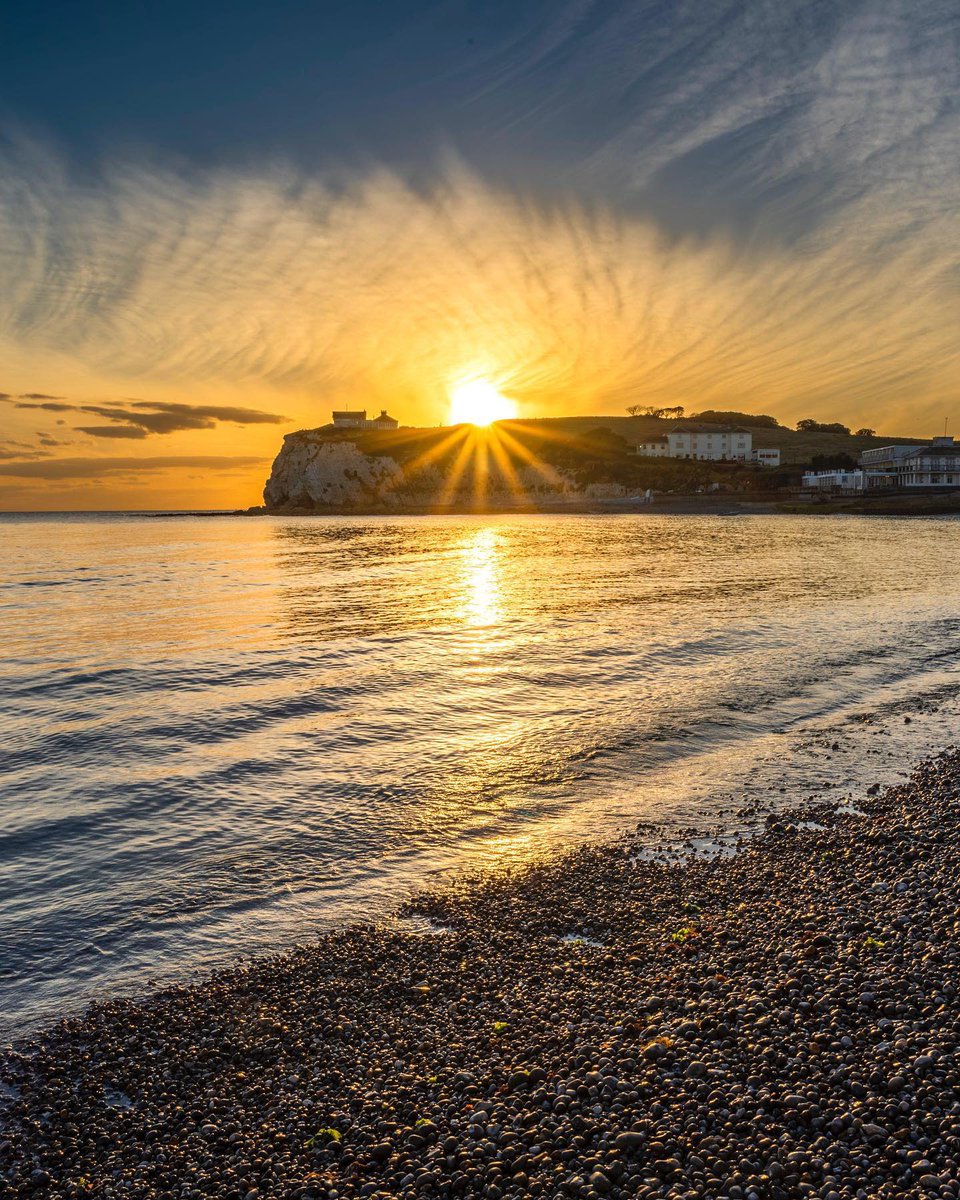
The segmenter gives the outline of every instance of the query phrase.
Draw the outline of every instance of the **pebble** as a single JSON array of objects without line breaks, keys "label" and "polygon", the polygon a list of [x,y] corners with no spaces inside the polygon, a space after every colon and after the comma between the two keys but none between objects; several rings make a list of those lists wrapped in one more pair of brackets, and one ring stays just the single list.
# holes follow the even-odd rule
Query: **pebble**
[{"label": "pebble", "polygon": [[960,923],[955,898],[960,869],[960,756],[951,752],[919,767],[908,782],[867,798],[860,818],[821,804],[781,815],[730,857],[658,858],[641,839],[581,847],[515,872],[465,880],[417,898],[408,909],[449,930],[441,939],[365,925],[325,933],[310,946],[242,964],[193,985],[159,989],[146,998],[105,1000],[0,1055],[0,1195],[11,1200],[97,1197],[138,1200],[422,1200],[426,1198],[712,1200],[914,1200],[960,1196],[960,986]]}]

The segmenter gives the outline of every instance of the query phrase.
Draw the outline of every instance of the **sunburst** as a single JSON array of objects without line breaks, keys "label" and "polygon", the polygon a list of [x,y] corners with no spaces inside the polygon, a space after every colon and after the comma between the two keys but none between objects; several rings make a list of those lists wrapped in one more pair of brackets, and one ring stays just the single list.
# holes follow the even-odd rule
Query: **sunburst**
[{"label": "sunburst", "polygon": [[502,394],[492,382],[481,377],[457,382],[451,389],[449,419],[452,424],[469,424],[479,427],[486,427],[497,421],[511,419],[517,417],[517,405],[512,399]]}]

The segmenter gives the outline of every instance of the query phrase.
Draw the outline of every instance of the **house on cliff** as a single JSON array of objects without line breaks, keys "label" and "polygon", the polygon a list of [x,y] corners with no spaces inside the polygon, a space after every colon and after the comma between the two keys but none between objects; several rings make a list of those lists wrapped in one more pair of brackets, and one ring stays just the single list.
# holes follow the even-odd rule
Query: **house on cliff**
[{"label": "house on cliff", "polygon": [[366,410],[343,410],[332,412],[332,424],[337,428],[373,429],[382,430],[396,430],[399,426],[398,420],[389,416],[386,410],[381,410],[380,415],[368,420]]}]

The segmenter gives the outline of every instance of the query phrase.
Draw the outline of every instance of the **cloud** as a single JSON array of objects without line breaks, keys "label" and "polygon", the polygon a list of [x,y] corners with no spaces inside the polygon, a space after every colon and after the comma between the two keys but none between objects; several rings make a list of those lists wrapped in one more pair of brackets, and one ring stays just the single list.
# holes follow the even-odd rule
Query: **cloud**
[{"label": "cloud", "polygon": [[13,439],[8,439],[0,443],[0,460],[30,460],[49,457],[51,453],[47,450],[39,450],[31,444]]},{"label": "cloud", "polygon": [[244,425],[255,424],[279,424],[287,422],[289,418],[281,415],[248,408],[233,406],[190,405],[179,403],[168,403],[137,401],[132,403],[133,409],[148,410],[178,416],[201,418]]},{"label": "cloud", "polygon": [[0,463],[0,476],[55,480],[74,478],[96,480],[108,475],[152,473],[187,468],[193,468],[218,472],[265,465],[269,460],[253,456],[202,456],[130,457],[105,458],[83,457],[52,458],[42,462]]},{"label": "cloud", "polygon": [[118,426],[77,426],[77,431],[99,438],[114,439],[144,439],[149,435],[145,429],[132,426],[116,425]]},{"label": "cloud", "polygon": [[27,393],[21,394],[20,398],[24,400],[39,401],[58,401],[64,399],[64,397],[48,395],[41,393]]},{"label": "cloud", "polygon": [[[27,403],[19,402],[14,405],[19,409],[48,411],[55,412],[62,412],[75,411],[75,406],[70,404],[50,402]],[[0,399],[10,399],[4,395]]]},{"label": "cloud", "polygon": [[[8,330],[0,351],[40,357],[53,350],[107,376],[148,377],[200,389],[205,381],[266,382],[323,397],[322,414],[339,401],[388,406],[404,419],[442,419],[448,383],[464,374],[486,374],[533,412],[614,410],[639,397],[697,408],[759,408],[787,419],[808,415],[918,434],[940,424],[960,393],[960,109],[952,102],[960,33],[953,6],[938,0],[810,6],[809,0],[595,4],[554,5],[547,20],[521,18],[516,38],[486,55],[471,100],[515,165],[496,176],[448,157],[411,185],[402,173],[374,167],[331,175],[270,168],[173,170],[142,161],[114,160],[79,181],[56,155],[22,142],[0,155],[0,328]],[[162,433],[232,419],[196,405],[182,412],[132,402],[83,406],[103,423]]]},{"label": "cloud", "polygon": [[166,434],[179,431],[214,429],[218,421],[242,425],[259,424],[281,424],[290,421],[285,416],[254,409],[232,406],[193,405],[184,403],[130,401],[126,406],[112,402],[103,404],[75,403],[48,401],[36,402],[39,394],[33,394],[35,401],[27,402],[0,394],[0,400],[7,399],[18,409],[92,414],[117,423],[117,428],[98,426],[77,428],[83,432],[104,438],[142,438],[150,434]]}]

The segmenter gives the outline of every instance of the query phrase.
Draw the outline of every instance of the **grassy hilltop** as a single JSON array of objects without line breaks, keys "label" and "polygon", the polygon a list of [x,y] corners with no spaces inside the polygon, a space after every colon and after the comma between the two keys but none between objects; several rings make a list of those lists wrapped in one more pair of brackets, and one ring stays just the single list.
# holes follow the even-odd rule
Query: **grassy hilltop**
[{"label": "grassy hilltop", "polygon": [[[729,423],[752,432],[754,446],[780,448],[783,464],[779,470],[766,470],[756,465],[638,457],[632,452],[635,444],[670,431],[720,428],[719,423],[640,416],[587,416],[504,421],[481,433],[469,427],[403,428],[393,431],[342,429],[326,426],[289,435],[288,441],[311,443],[351,443],[371,458],[390,458],[402,468],[407,478],[399,491],[412,493],[423,487],[427,473],[444,478],[456,477],[469,489],[477,473],[504,479],[525,473],[529,480],[531,463],[542,475],[543,488],[550,488],[549,478],[562,477],[578,489],[595,485],[683,493],[716,483],[727,492],[760,492],[798,484],[802,466],[845,455],[854,460],[863,449],[911,439],[852,435],[834,431],[795,431],[750,414],[733,414],[740,419]],[[463,451],[475,439],[471,454]]]},{"label": "grassy hilltop", "polygon": [[[846,454],[855,458],[865,449],[886,445],[919,442],[925,438],[907,438],[878,435],[860,437],[833,432],[802,432],[781,425],[751,424],[752,414],[742,413],[730,424],[747,430],[753,435],[753,446],[779,448],[783,464],[808,464],[816,457]],[[589,416],[540,419],[524,422],[528,427],[542,427],[576,435],[600,428],[609,429],[631,445],[675,431],[687,429],[716,429],[721,426],[692,419],[678,421],[652,417]]]}]

